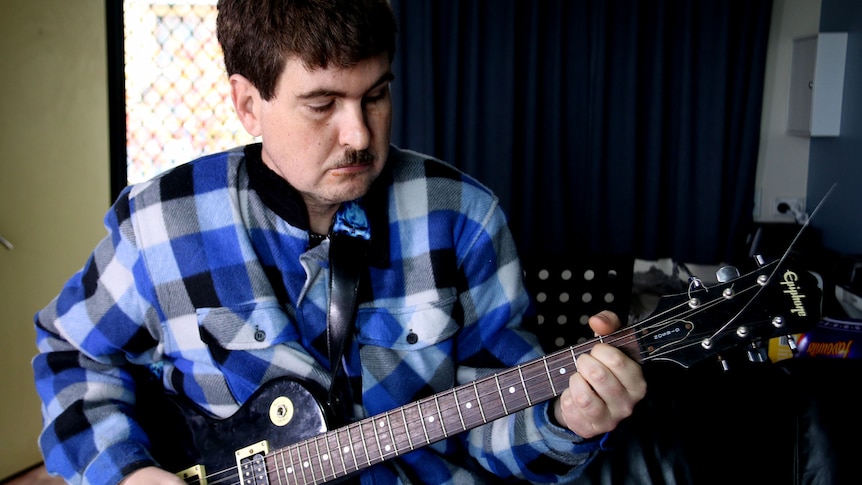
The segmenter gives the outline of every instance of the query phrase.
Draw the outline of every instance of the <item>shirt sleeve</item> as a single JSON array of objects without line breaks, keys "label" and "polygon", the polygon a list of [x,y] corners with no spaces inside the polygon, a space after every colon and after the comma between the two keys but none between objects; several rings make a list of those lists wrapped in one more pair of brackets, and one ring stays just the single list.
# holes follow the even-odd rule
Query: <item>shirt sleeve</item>
[{"label": "shirt sleeve", "polygon": [[146,433],[134,422],[135,383],[131,374],[125,370],[130,363],[147,365],[158,347],[158,323],[148,326],[148,316],[154,312],[145,295],[147,278],[131,235],[127,197],[121,197],[104,219],[108,234],[98,245],[82,269],[67,282],[57,297],[35,316],[36,342],[39,352],[33,361],[36,389],[42,401],[43,427],[39,442],[48,470],[63,477],[70,483],[116,483],[132,470],[155,463],[148,451]]},{"label": "shirt sleeve", "polygon": [[[523,281],[523,274],[513,239],[502,211],[495,204],[485,219],[484,227],[468,250],[463,253],[462,267],[469,289],[461,296],[465,313],[465,324],[458,346],[460,350],[458,377],[459,383],[465,383],[500,370],[540,358],[543,354],[536,337],[520,328],[530,303]],[[549,420],[547,401],[474,429],[466,434],[467,447],[481,465],[496,475],[506,478],[515,477],[535,483],[560,483],[575,479],[600,448],[601,440],[586,440]]]}]

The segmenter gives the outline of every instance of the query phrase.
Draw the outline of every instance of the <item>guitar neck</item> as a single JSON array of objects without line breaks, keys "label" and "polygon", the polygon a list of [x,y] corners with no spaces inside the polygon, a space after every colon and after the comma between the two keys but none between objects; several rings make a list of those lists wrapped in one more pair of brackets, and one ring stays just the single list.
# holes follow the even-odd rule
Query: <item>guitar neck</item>
[{"label": "guitar neck", "polygon": [[[608,335],[543,357],[328,432],[319,405],[310,392],[295,380],[274,380],[273,386],[264,386],[233,416],[222,421],[212,420],[177,401],[180,419],[170,422],[189,430],[194,442],[177,450],[175,434],[159,435],[159,447],[178,455],[172,460],[170,452],[159,458],[183,471],[177,474],[207,484],[206,468],[212,467],[231,474],[239,470],[242,484],[317,484],[332,481],[559,396],[568,386],[569,378],[577,371],[576,359],[602,342],[619,348],[639,363],[655,360],[672,362],[684,367],[713,358],[722,359],[725,352],[749,350],[774,337],[799,332],[819,318],[820,291],[813,275],[772,262],[748,274],[711,287],[693,284],[685,293],[663,296],[651,317]],[[241,434],[241,444],[253,441],[246,431],[258,433],[258,425],[272,422],[272,442],[268,439],[238,449],[231,447],[236,443],[224,435]],[[197,453],[220,451],[234,448],[237,467],[229,467],[229,457],[215,452],[216,458],[198,457]],[[157,417],[155,429],[164,428],[164,418]]]},{"label": "guitar neck", "polygon": [[[278,470],[279,478],[288,483],[321,483],[345,476],[373,465],[549,400],[561,394],[568,386],[568,379],[576,370],[575,360],[580,354],[587,352],[601,340],[597,339],[581,345],[565,349],[452,389],[274,451],[266,457],[268,471]],[[634,339],[624,338],[633,351],[638,349]],[[629,336],[633,331],[624,329],[615,336]]]}]

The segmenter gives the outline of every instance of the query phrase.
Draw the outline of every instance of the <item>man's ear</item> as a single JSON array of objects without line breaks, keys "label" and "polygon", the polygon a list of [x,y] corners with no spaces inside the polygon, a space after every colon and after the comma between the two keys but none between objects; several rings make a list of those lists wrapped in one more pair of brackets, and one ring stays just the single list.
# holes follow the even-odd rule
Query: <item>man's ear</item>
[{"label": "man's ear", "polygon": [[254,137],[261,136],[260,120],[262,101],[263,101],[257,88],[244,76],[237,74],[232,74],[229,79],[231,88],[231,97],[238,117],[247,132]]}]

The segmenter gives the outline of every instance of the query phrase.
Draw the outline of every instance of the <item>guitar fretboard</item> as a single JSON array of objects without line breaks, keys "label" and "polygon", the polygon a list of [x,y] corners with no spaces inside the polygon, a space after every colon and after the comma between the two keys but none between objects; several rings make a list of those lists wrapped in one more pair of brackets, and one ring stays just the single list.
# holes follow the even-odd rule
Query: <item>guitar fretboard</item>
[{"label": "guitar fretboard", "polygon": [[575,360],[580,353],[589,351],[595,343],[569,348],[392,410],[275,451],[266,457],[267,473],[277,475],[268,483],[319,484],[345,476],[375,464],[468,430],[556,397],[567,387],[570,374],[576,371]]}]

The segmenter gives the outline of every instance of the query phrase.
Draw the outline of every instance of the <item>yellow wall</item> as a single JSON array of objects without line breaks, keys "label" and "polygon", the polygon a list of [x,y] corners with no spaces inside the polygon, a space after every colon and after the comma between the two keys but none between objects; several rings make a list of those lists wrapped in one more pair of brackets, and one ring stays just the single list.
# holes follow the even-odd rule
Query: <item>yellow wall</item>
[{"label": "yellow wall", "polygon": [[30,360],[36,352],[32,319],[35,312],[49,302],[69,276],[80,267],[99,238],[104,234],[100,221],[109,204],[105,0],[0,0],[0,189],[0,234],[16,246],[11,252],[0,246],[0,479],[42,461],[36,443],[41,426],[39,402],[34,389]]}]

